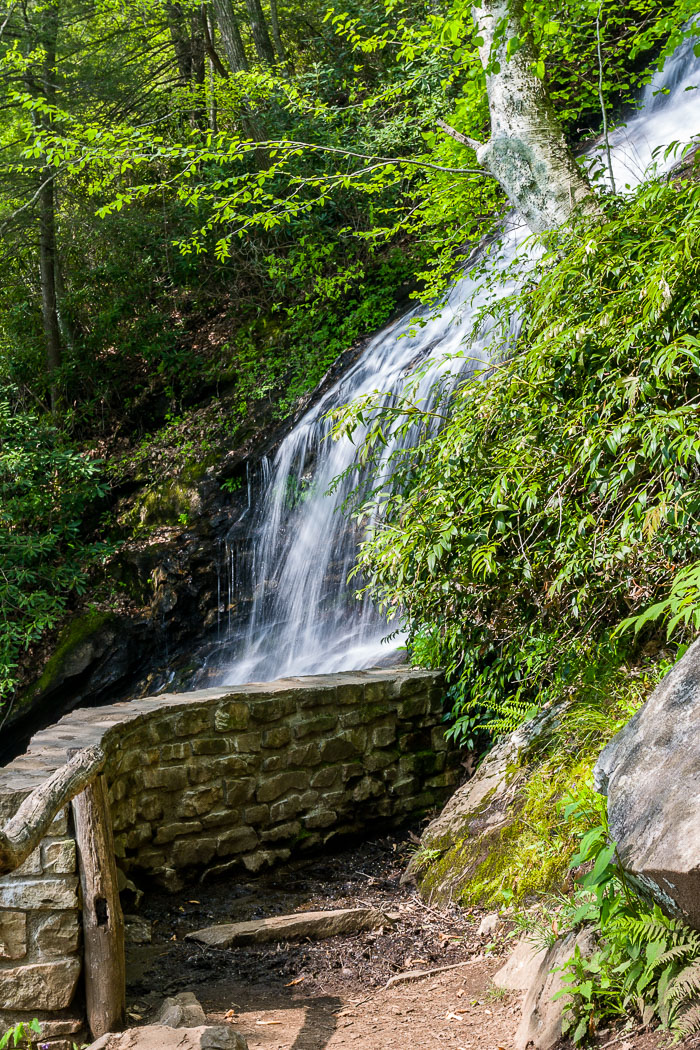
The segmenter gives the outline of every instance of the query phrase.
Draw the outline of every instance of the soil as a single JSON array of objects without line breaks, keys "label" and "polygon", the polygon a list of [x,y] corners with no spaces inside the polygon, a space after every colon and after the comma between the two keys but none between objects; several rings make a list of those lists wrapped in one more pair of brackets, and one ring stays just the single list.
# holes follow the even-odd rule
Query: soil
[{"label": "soil", "polygon": [[[271,874],[248,880],[207,882],[180,895],[147,895],[139,915],[152,924],[152,943],[127,945],[128,1019],[133,1026],[152,1022],[165,996],[192,990],[201,1003],[210,1023],[232,1023],[248,1040],[249,1050],[393,1050],[512,1050],[520,1016],[521,995],[497,990],[490,981],[513,944],[514,931],[502,921],[495,934],[479,936],[478,930],[484,911],[456,908],[436,910],[423,903],[414,888],[400,883],[416,838],[412,832],[379,838],[328,856],[290,865]],[[226,950],[206,948],[183,940],[187,932],[218,922],[239,921],[304,910],[320,910],[359,906],[372,906],[399,916],[378,930],[313,941],[270,944]],[[655,1050],[671,1044],[668,1035],[627,1027],[599,1032],[595,1042],[600,1050]],[[391,978],[409,971],[428,971],[428,975],[387,986]],[[677,1044],[685,1050],[700,1048],[700,1039]]]}]

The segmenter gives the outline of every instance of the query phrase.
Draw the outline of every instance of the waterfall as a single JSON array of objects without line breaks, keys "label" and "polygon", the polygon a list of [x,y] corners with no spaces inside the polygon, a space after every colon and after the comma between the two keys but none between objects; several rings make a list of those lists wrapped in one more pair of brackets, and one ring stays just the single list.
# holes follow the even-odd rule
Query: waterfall
[{"label": "waterfall", "polygon": [[[272,463],[265,465],[263,489],[257,507],[251,507],[253,600],[245,628],[228,639],[227,662],[219,678],[225,684],[373,666],[395,653],[399,638],[383,643],[390,628],[371,602],[354,598],[357,583],[347,583],[361,537],[342,511],[342,503],[361,477],[354,465],[358,446],[347,438],[331,441],[327,412],[373,391],[401,394],[407,376],[421,366],[413,399],[429,410],[488,355],[490,336],[487,325],[465,350],[464,339],[486,302],[514,291],[514,264],[527,267],[528,251],[521,249],[529,231],[511,224],[497,247],[481,258],[478,275],[471,271],[455,282],[437,312],[418,306],[373,337],[357,362],[301,419],[282,442]],[[700,71],[691,40],[682,45],[645,89],[640,106],[623,127],[613,129],[610,136],[616,188],[633,187],[650,174],[654,155],[656,173],[669,169],[676,159],[657,155],[655,150],[676,140],[687,142],[700,131],[700,114],[693,83]],[[401,444],[396,437],[382,453],[385,462]],[[330,496],[328,490],[335,477],[345,476]],[[229,556],[229,588],[234,586],[233,562]],[[363,435],[359,427],[355,439],[360,444]],[[600,153],[600,145],[591,154],[593,161]]]}]

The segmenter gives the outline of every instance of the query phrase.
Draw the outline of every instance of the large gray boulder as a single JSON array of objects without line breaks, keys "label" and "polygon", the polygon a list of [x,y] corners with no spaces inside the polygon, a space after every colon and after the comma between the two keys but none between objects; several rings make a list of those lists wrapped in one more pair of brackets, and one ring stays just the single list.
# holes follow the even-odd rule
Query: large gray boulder
[{"label": "large gray boulder", "polygon": [[698,638],[662,681],[645,704],[604,749],[595,768],[595,787],[608,798],[608,814],[611,838],[617,843],[620,859],[626,871],[670,913],[678,915],[700,930],[700,642]]}]

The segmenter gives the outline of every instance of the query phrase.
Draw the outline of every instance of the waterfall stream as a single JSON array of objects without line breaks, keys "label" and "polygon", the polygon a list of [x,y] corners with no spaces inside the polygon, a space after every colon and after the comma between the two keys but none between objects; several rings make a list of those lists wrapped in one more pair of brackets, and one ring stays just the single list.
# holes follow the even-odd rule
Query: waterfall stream
[{"label": "waterfall stream", "polygon": [[[421,376],[413,398],[429,409],[488,355],[489,331],[484,329],[465,349],[464,339],[488,298],[506,296],[514,288],[513,265],[520,254],[527,266],[527,252],[520,249],[530,231],[512,224],[488,259],[489,276],[467,274],[453,284],[438,313],[419,305],[374,336],[358,360],[294,427],[281,444],[272,462],[264,462],[262,492],[252,506],[249,486],[253,597],[246,627],[234,635],[228,622],[227,654],[219,679],[225,684],[270,680],[280,676],[319,673],[373,666],[395,654],[400,638],[383,641],[390,628],[371,602],[354,598],[357,583],[347,582],[361,537],[342,511],[343,502],[360,477],[353,465],[362,435],[358,429],[355,445],[347,438],[331,441],[327,412],[373,391],[401,393],[406,377],[421,365]],[[618,192],[635,186],[652,173],[669,169],[678,158],[654,154],[657,148],[700,135],[700,108],[693,83],[700,71],[691,40],[682,45],[643,92],[640,109],[610,135],[613,171]],[[236,583],[234,556],[227,543],[225,551],[229,617]],[[344,480],[328,495],[333,479],[345,473]],[[385,461],[398,446],[397,439],[384,452]],[[600,157],[602,146],[591,151],[592,161]]]}]

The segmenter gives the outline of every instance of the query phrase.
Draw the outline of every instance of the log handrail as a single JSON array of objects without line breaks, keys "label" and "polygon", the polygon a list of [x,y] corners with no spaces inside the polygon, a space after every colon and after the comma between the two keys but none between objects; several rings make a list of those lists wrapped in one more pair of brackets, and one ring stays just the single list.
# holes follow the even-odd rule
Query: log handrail
[{"label": "log handrail", "polygon": [[14,816],[10,818],[0,831],[0,876],[8,874],[20,866],[38,845],[47,832],[57,813],[97,777],[105,765],[106,757],[102,748],[95,746],[82,749],[71,756],[69,760],[24,799]]}]

